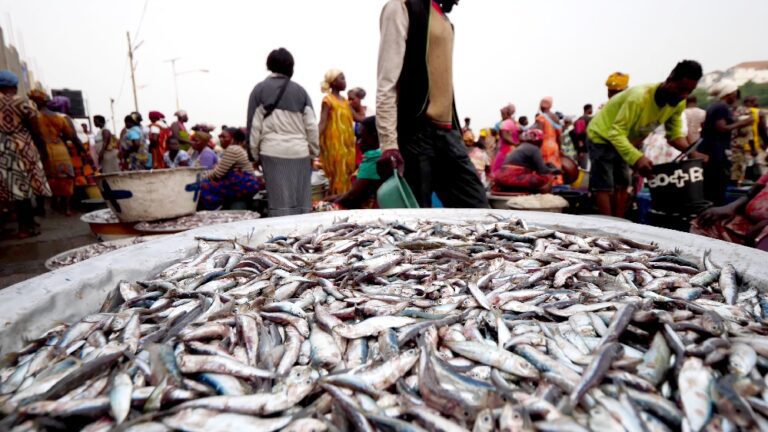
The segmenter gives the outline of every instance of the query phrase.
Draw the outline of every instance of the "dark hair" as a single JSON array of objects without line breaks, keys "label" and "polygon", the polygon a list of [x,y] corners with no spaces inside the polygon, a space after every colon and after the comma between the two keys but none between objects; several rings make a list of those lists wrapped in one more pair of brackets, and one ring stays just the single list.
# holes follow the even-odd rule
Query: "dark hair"
[{"label": "dark hair", "polygon": [[526,122],[528,122],[528,117],[526,116],[522,116],[519,118],[519,122],[522,123],[525,121]]},{"label": "dark hair", "polygon": [[367,92],[362,88],[360,87],[356,87],[354,88],[348,92],[348,95],[357,95],[358,98],[362,100],[363,99],[367,96]]},{"label": "dark hair", "polygon": [[93,118],[94,122],[99,121],[105,122],[106,124],[106,120],[104,116],[100,115],[95,115]]},{"label": "dark hair", "polygon": [[583,108],[584,112],[585,111],[593,109],[593,105],[591,104],[585,104]]},{"label": "dark hair", "polygon": [[294,73],[294,59],[291,53],[284,48],[280,48],[272,51],[267,58],[267,69],[272,72],[281,74],[290,77],[292,77]]},{"label": "dark hair", "polygon": [[379,148],[378,132],[376,122],[376,116],[368,116],[361,122],[362,130],[360,145],[363,152]]},{"label": "dark hair", "polygon": [[471,118],[467,117],[465,118],[464,119],[465,123],[467,123],[471,122]]},{"label": "dark hair", "polygon": [[127,115],[124,119],[125,124],[127,125],[129,124],[134,126],[137,125],[137,122],[132,113],[131,115]]},{"label": "dark hair", "polygon": [[687,97],[687,102],[690,103],[697,103],[698,101],[697,96],[696,96],[692,94]]},{"label": "dark hair", "polygon": [[225,129],[232,137],[235,142],[245,142],[246,140],[246,136],[243,130],[239,128],[230,127],[232,128],[227,128]]},{"label": "dark hair", "polygon": [[686,79],[698,81],[702,78],[703,72],[701,64],[696,61],[690,60],[683,60],[677,64],[668,78],[675,81]]}]

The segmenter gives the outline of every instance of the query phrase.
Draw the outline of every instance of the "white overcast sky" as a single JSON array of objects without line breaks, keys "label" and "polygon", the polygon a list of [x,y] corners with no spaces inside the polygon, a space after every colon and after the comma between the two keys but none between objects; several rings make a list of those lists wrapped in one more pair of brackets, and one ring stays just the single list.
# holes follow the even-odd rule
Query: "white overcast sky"
[{"label": "white overcast sky", "polygon": [[[616,69],[631,74],[633,84],[661,81],[678,60],[685,58],[700,60],[706,71],[725,69],[743,61],[768,60],[768,1],[764,0],[500,0],[463,0],[450,16],[456,25],[455,82],[459,115],[472,117],[474,129],[496,123],[500,106],[509,101],[518,105],[518,115],[533,115],[542,96],[553,95],[556,109],[569,114],[579,114],[584,103],[600,104],[605,98],[604,80]],[[379,30],[378,18],[385,0],[149,0],[136,43],[144,42],[136,54],[140,112],[160,110],[170,118],[175,109],[172,72],[165,60],[179,56],[178,72],[209,68],[210,74],[193,73],[179,77],[182,108],[188,109],[191,122],[244,125],[247,98],[252,87],[266,76],[265,60],[271,49],[284,46],[296,56],[296,81],[307,89],[317,107],[321,99],[319,85],[327,68],[344,69],[350,86],[362,86],[370,92],[366,104],[375,105],[375,80]],[[49,88],[82,89],[87,96],[91,113],[109,115],[109,98],[115,98],[118,123],[133,107],[126,61],[126,30],[136,36],[146,0],[0,0],[1,21],[8,40],[15,41]],[[14,35],[6,34],[11,23]]]}]

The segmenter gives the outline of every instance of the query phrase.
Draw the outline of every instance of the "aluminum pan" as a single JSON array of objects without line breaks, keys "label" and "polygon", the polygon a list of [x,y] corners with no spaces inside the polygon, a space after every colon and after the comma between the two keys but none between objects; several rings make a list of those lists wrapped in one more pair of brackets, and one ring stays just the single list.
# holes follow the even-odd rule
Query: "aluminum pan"
[{"label": "aluminum pan", "polygon": [[422,219],[447,223],[486,219],[489,214],[512,215],[524,218],[530,225],[542,226],[574,231],[592,231],[628,237],[642,242],[655,242],[665,248],[678,249],[684,253],[698,256],[705,250],[711,250],[713,260],[718,263],[731,262],[742,272],[768,288],[768,253],[698,236],[610,219],[549,213],[492,210],[423,209],[419,210],[385,210],[336,212],[238,222],[197,229],[150,242],[128,247],[25,281],[0,291],[0,354],[19,349],[25,340],[36,337],[59,322],[72,322],[98,309],[107,293],[121,280],[139,280],[149,278],[171,264],[192,254],[196,247],[195,237],[200,236],[246,239],[248,243],[262,242],[277,234],[310,232],[319,225],[330,224],[340,218],[348,218],[353,221],[368,222],[380,220],[408,222]]}]

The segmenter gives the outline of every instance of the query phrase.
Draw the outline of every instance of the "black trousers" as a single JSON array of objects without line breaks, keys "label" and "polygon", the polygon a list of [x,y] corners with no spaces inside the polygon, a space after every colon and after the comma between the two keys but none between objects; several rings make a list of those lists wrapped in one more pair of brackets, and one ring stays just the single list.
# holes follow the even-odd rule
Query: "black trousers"
[{"label": "black trousers", "polygon": [[411,141],[401,143],[400,150],[405,162],[405,178],[422,208],[430,208],[432,204],[432,194],[435,192],[446,208],[489,208],[486,192],[468,155],[467,149],[458,131],[440,128],[430,123],[425,123]]},{"label": "black trousers", "polygon": [[704,192],[706,200],[712,202],[714,206],[721,206],[725,204],[726,200],[728,184],[730,180],[730,166],[726,163],[710,162],[704,166]]},{"label": "black trousers", "polygon": [[20,230],[24,230],[33,229],[35,225],[34,213],[31,201],[32,200],[28,199],[23,200],[15,200],[16,208],[18,225]]}]

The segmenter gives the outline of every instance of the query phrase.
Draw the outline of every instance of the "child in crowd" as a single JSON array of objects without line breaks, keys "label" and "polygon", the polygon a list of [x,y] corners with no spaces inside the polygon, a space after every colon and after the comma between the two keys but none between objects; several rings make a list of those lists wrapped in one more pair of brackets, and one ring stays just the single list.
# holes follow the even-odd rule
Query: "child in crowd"
[{"label": "child in crowd", "polygon": [[467,144],[468,155],[472,163],[475,168],[480,179],[484,186],[488,187],[488,176],[491,170],[491,162],[485,146],[485,140],[488,134],[486,128],[480,131],[480,138],[477,142],[465,141],[466,146]]},{"label": "child in crowd", "polygon": [[186,151],[180,149],[180,145],[179,140],[175,137],[168,137],[167,144],[168,149],[163,156],[165,163],[168,168],[173,168],[186,167],[190,166],[191,159],[189,155]]},{"label": "child in crowd", "polygon": [[335,199],[335,204],[344,209],[356,209],[371,208],[375,207],[376,199],[376,194],[382,182],[377,172],[376,163],[381,156],[381,152],[380,148],[375,115],[364,119],[360,125],[360,147],[363,157],[358,170],[356,178],[349,192]]}]

